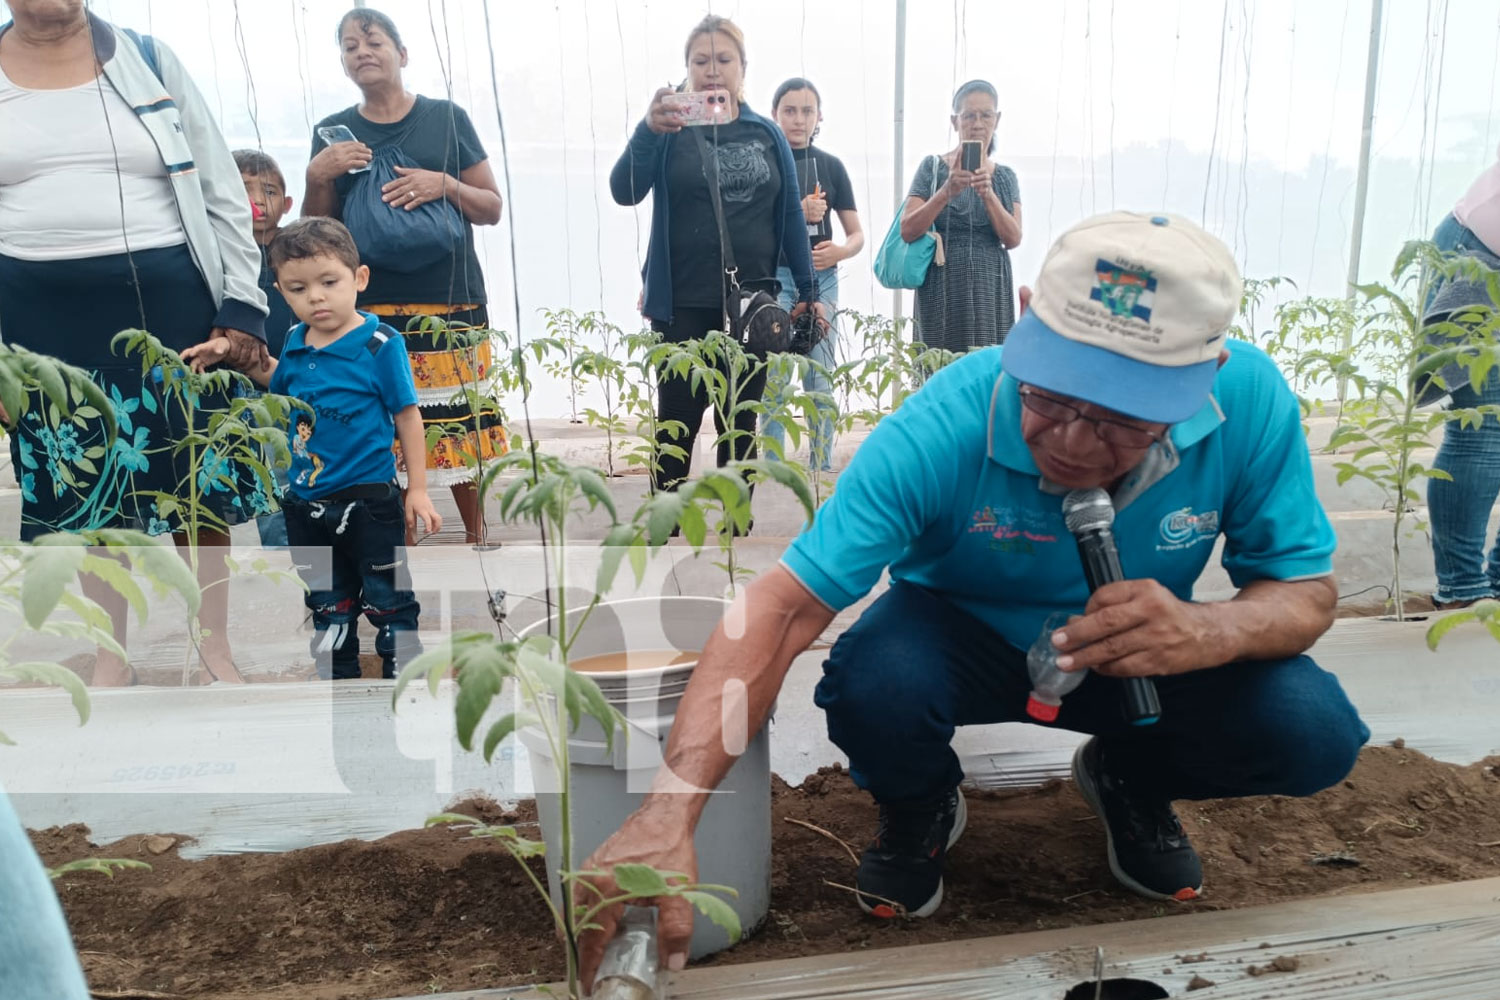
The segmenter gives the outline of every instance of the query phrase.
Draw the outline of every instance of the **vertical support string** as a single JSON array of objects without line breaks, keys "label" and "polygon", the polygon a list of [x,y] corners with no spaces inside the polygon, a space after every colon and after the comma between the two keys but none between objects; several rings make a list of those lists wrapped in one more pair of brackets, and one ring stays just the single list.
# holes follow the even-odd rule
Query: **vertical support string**
[{"label": "vertical support string", "polygon": [[1215,105],[1213,129],[1209,148],[1207,173],[1205,179],[1203,199],[1200,215],[1200,224],[1207,228],[1207,211],[1210,188],[1214,173],[1217,140],[1221,114],[1225,52],[1229,22],[1228,0],[1223,0],[1218,67],[1218,77],[1215,94]]},{"label": "vertical support string", "polygon": [[[247,109],[256,138],[256,148],[263,152],[264,146],[258,121],[258,98],[248,58],[248,51],[242,23],[239,0],[233,0],[233,27],[236,46],[244,73],[245,81]],[[221,128],[225,124],[221,120]]]},{"label": "vertical support string", "polygon": [[1284,136],[1278,219],[1278,232],[1275,277],[1283,277],[1283,256],[1287,189],[1290,172],[1289,158],[1291,127],[1296,89],[1296,8],[1294,3],[1291,8],[1287,102],[1284,117]]},{"label": "vertical support string", "polygon": [[1068,0],[1061,0],[1063,18],[1059,34],[1058,75],[1055,93],[1060,98],[1054,102],[1054,123],[1053,144],[1050,168],[1047,225],[1047,246],[1052,244],[1054,226],[1054,209],[1056,202],[1056,191],[1057,169],[1060,142],[1061,96],[1065,75],[1068,9]]},{"label": "vertical support string", "polygon": [[1163,188],[1161,207],[1165,209],[1170,203],[1170,181],[1171,155],[1174,137],[1174,119],[1176,84],[1180,53],[1182,8],[1183,0],[1178,0],[1174,31],[1174,43],[1172,67],[1169,87],[1167,117],[1167,138],[1163,161]]},{"label": "vertical support string", "polygon": [[1327,181],[1331,160],[1331,146],[1337,110],[1337,96],[1342,74],[1349,12],[1351,0],[1345,0],[1338,45],[1338,56],[1330,105],[1329,121],[1325,131],[1325,146],[1318,198],[1315,203],[1313,233],[1310,245],[1307,280],[1303,288],[1311,290],[1318,258],[1317,251]]}]

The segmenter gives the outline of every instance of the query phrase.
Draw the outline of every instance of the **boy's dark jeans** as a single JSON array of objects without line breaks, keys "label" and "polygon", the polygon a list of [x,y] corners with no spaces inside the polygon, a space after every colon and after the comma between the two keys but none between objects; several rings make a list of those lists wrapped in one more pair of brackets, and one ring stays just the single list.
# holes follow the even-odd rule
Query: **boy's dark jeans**
[{"label": "boy's dark jeans", "polygon": [[404,509],[395,483],[359,486],[313,502],[288,493],[283,503],[288,539],[299,574],[308,588],[304,603],[312,613],[316,633],[310,645],[320,677],[359,678],[357,622],[361,612],[377,630],[376,649],[382,660],[382,675],[388,678],[422,651],[417,632],[420,607],[411,588],[404,546]]}]

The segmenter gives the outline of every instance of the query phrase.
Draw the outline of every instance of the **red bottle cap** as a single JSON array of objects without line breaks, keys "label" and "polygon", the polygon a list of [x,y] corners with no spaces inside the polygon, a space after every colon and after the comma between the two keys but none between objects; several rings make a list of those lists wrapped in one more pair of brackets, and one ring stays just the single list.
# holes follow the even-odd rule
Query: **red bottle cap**
[{"label": "red bottle cap", "polygon": [[1047,722],[1052,722],[1056,720],[1060,710],[1060,705],[1049,704],[1039,700],[1033,695],[1028,698],[1026,709],[1027,714],[1038,721]]}]

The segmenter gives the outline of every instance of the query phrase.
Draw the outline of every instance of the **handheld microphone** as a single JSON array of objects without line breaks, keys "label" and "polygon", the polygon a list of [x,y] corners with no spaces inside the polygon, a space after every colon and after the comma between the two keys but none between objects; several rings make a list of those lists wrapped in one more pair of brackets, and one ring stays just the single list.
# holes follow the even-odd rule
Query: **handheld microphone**
[{"label": "handheld microphone", "polygon": [[[1116,515],[1109,494],[1101,488],[1073,490],[1064,497],[1062,509],[1067,528],[1075,538],[1088,585],[1091,593],[1110,583],[1125,579],[1111,527]],[[1126,718],[1131,724],[1143,726],[1155,723],[1162,714],[1155,684],[1147,677],[1123,677]]]}]

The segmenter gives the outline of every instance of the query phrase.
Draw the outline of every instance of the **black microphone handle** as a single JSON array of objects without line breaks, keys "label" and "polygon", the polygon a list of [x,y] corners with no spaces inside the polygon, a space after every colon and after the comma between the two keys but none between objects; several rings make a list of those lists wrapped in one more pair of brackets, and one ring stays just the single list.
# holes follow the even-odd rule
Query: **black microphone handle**
[{"label": "black microphone handle", "polygon": [[[1079,534],[1076,540],[1086,579],[1091,593],[1110,583],[1123,580],[1124,576],[1112,533],[1107,527]],[[1124,687],[1124,708],[1127,720],[1133,725],[1149,725],[1157,721],[1161,713],[1160,703],[1155,685],[1149,677],[1128,677],[1122,679]]]}]

